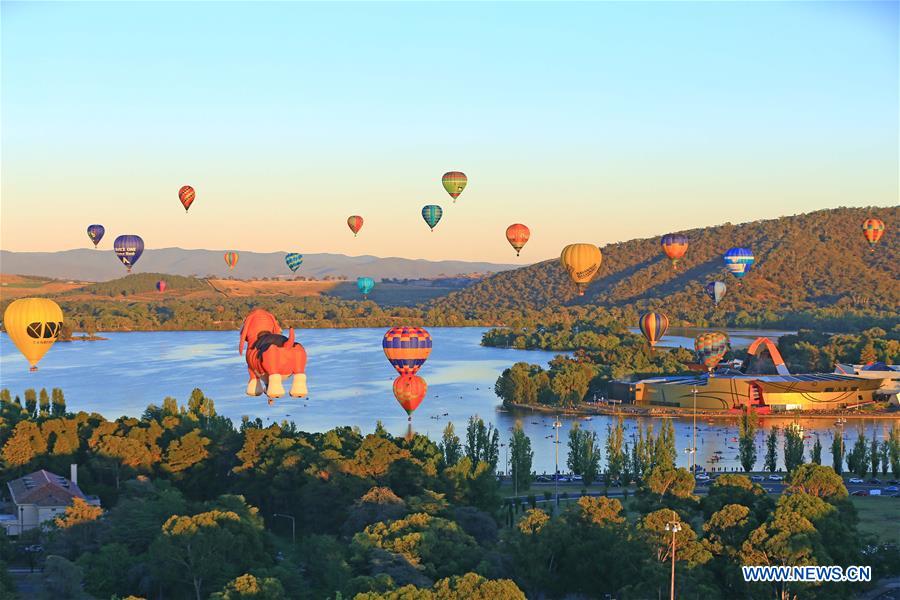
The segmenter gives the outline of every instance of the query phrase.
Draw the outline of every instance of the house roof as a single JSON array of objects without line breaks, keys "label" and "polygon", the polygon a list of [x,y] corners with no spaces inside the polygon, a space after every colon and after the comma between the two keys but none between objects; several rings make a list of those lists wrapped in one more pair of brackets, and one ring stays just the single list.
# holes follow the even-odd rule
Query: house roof
[{"label": "house roof", "polygon": [[75,497],[86,499],[85,495],[78,486],[62,476],[56,475],[45,470],[39,470],[7,483],[13,502],[18,505],[31,504],[41,506],[69,506]]}]

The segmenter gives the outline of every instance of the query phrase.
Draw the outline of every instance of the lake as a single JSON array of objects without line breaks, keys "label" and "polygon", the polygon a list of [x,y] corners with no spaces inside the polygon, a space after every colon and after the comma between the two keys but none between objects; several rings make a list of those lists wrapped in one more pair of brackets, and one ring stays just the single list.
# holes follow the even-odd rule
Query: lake
[{"label": "lake", "polygon": [[[36,373],[30,373],[26,362],[5,334],[0,335],[0,386],[9,388],[13,395],[21,395],[27,387],[63,388],[69,411],[97,412],[112,420],[122,415],[139,416],[150,403],[160,405],[167,395],[184,402],[196,386],[214,400],[217,412],[238,421],[244,414],[268,424],[288,419],[307,431],[323,431],[339,425],[358,426],[364,433],[371,432],[379,419],[393,435],[407,434],[407,417],[392,395],[392,382],[397,375],[384,356],[380,342],[386,329],[298,329],[297,338],[308,351],[309,398],[302,399],[283,398],[268,406],[265,397],[249,397],[244,394],[247,382],[246,362],[237,352],[238,332],[151,332],[105,333],[106,341],[57,343],[42,360]],[[475,413],[498,428],[505,443],[516,419],[521,419],[535,453],[533,465],[536,472],[554,472],[553,416],[537,413],[511,413],[502,410],[492,387],[503,370],[519,360],[545,365],[557,353],[481,347],[482,328],[428,328],[435,342],[432,354],[419,373],[429,384],[428,395],[413,417],[413,429],[438,441],[445,425],[451,421],[463,440],[467,418]],[[721,456],[718,467],[737,467],[735,422],[698,423],[698,462],[710,468],[713,456]],[[820,432],[824,462],[829,463],[832,420],[800,420],[807,433]],[[684,449],[690,446],[691,419],[675,420],[680,464],[688,465]],[[849,422],[846,429],[847,445],[852,445],[859,424],[881,437],[891,421]],[[759,469],[763,460],[765,428],[790,423],[793,419],[765,418],[759,436]],[[596,431],[605,440],[608,418],[596,416],[589,420],[580,420],[581,426]],[[567,434],[575,418],[563,418],[559,463],[564,471]],[[742,332],[732,335],[736,346],[761,334],[776,338],[780,332]],[[635,432],[637,419],[627,419],[627,440]],[[688,332],[681,331],[671,340],[662,339],[664,345],[687,338]],[[506,457],[505,447],[501,451],[501,469]],[[811,447],[813,436],[805,441]]]}]

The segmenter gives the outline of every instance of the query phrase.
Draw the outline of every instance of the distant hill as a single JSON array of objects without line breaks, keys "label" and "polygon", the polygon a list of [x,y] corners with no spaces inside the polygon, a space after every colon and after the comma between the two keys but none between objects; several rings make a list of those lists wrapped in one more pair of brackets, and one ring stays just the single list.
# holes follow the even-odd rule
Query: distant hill
[{"label": "distant hill", "polygon": [[[361,276],[407,279],[428,278],[475,273],[492,273],[512,268],[516,265],[458,261],[433,261],[392,257],[356,256],[324,254],[305,254],[303,265],[296,274],[320,279],[326,276],[354,278]],[[262,253],[239,251],[239,263],[233,271],[229,271],[223,259],[223,251],[164,248],[145,250],[134,271],[198,277],[222,277],[233,276],[239,278],[294,277],[284,264],[285,252]],[[0,273],[50,277],[63,280],[106,281],[125,276],[125,270],[105,241],[99,250],[79,249],[55,252],[16,252],[0,250]]]},{"label": "distant hill", "polygon": [[[897,313],[900,302],[900,237],[896,234],[900,221],[900,208],[839,208],[768,220],[682,231],[689,239],[689,249],[675,272],[660,248],[659,236],[603,246],[603,262],[597,279],[588,288],[585,297],[579,297],[557,259],[490,276],[465,289],[429,303],[429,309],[462,311],[466,314],[507,309],[539,310],[556,305],[587,304],[664,310],[672,317],[693,321],[716,318],[712,303],[702,292],[704,284],[715,279],[725,281],[729,289],[717,313],[735,315],[743,311],[754,314],[833,307],[861,307]],[[721,256],[731,246],[752,247],[757,262],[741,284],[724,268]],[[863,237],[860,224],[871,215],[886,222],[888,228],[873,254]]]}]

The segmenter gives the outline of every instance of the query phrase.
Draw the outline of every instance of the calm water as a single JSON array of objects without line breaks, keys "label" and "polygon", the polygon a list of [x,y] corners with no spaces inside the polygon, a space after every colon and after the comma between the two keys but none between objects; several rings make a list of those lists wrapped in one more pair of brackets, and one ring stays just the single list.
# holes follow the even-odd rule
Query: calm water
[{"label": "calm water", "polygon": [[[149,403],[161,405],[164,396],[173,396],[183,403],[196,386],[215,401],[217,411],[238,421],[244,414],[268,423],[291,419],[304,431],[323,431],[338,425],[355,425],[369,433],[379,419],[395,436],[407,433],[407,416],[392,397],[391,384],[396,375],[380,349],[384,329],[323,329],[298,331],[297,338],[307,348],[310,397],[299,400],[284,397],[269,408],[264,397],[246,397],[247,372],[244,358],[237,354],[238,332],[197,332],[107,333],[108,341],[57,343],[40,363],[40,371],[30,374],[27,364],[5,335],[0,335],[0,385],[20,396],[27,387],[63,388],[69,411],[98,412],[111,419],[123,415],[139,416]],[[551,415],[503,412],[492,388],[501,371],[519,360],[544,365],[557,353],[481,347],[482,328],[429,328],[435,343],[431,356],[419,373],[429,384],[428,395],[414,416],[413,430],[437,440],[447,422],[452,422],[462,438],[467,418],[474,413],[498,427],[505,442],[516,419],[521,419],[535,451],[534,466],[538,473],[554,471],[554,439]],[[736,467],[736,424],[698,422],[698,461],[707,466]],[[827,462],[833,424],[830,420],[801,421],[808,434],[820,432]],[[688,464],[683,449],[690,446],[691,419],[675,420],[680,462]],[[597,417],[580,421],[582,427],[597,431],[604,440],[608,418]],[[559,461],[565,464],[567,434],[575,419],[563,419]],[[882,435],[891,422],[865,422],[867,432]],[[743,331],[733,337],[735,344],[757,337],[755,333]],[[849,445],[855,440],[857,423],[849,422],[846,432]],[[765,419],[762,428],[789,423],[790,419]],[[628,437],[636,431],[636,419],[627,420]],[[759,436],[760,468],[764,452],[762,431]],[[719,463],[707,463],[713,456],[722,456]],[[779,332],[758,332],[775,338]],[[505,459],[505,449],[501,449],[501,464]],[[813,436],[806,440],[811,448]]]}]

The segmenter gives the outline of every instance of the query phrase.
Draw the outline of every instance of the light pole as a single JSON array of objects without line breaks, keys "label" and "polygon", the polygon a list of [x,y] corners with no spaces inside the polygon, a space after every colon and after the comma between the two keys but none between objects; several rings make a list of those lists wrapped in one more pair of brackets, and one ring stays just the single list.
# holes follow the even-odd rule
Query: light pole
[{"label": "light pole", "polygon": [[842,417],[837,418],[837,423],[840,429],[840,434],[839,455],[838,459],[840,462],[840,470],[842,476],[843,474],[843,461],[844,453],[843,447],[844,439],[844,426],[846,422],[846,418]]},{"label": "light pole", "polygon": [[673,510],[673,520],[666,523],[664,530],[672,532],[671,551],[671,573],[670,596],[670,600],[675,600],[675,571],[676,549],[676,533],[681,531],[681,524],[676,514]]},{"label": "light pole", "polygon": [[292,543],[296,545],[295,524],[295,518],[291,515],[276,513],[273,514],[274,517],[281,517],[290,519],[292,523]]},{"label": "light pole", "polygon": [[697,452],[696,443],[696,402],[698,390],[695,385],[692,386],[693,404],[693,432],[691,452],[691,472],[696,475],[696,450]]},{"label": "light pole", "polygon": [[556,432],[555,451],[555,465],[555,483],[556,505],[558,510],[559,504],[558,482],[559,474],[558,462],[559,448],[559,430],[562,425],[557,416],[553,424],[553,426]]}]

